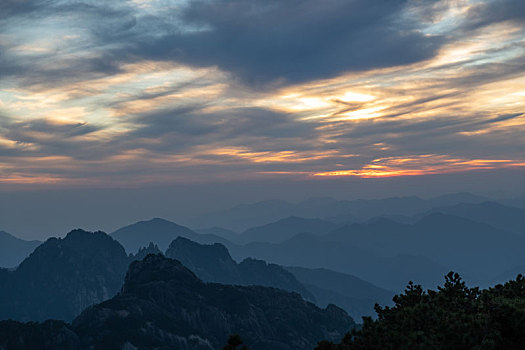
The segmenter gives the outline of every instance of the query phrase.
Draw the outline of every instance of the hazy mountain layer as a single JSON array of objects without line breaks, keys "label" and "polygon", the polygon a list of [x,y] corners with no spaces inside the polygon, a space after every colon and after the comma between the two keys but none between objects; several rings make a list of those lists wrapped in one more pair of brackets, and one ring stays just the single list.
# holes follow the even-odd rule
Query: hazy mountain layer
[{"label": "hazy mountain layer", "polygon": [[[93,233],[80,230],[74,230],[67,234],[65,238],[51,238],[41,245],[13,271],[0,270],[0,319],[6,319],[10,318],[23,321],[39,321],[50,319],[71,320],[87,307],[111,298],[120,290],[129,264],[135,257],[126,255],[123,247],[108,235],[100,231]],[[139,256],[158,251],[153,245],[141,252]]]},{"label": "hazy mountain layer", "polygon": [[15,267],[21,263],[36,247],[42,243],[42,242],[36,240],[30,241],[23,240],[16,237],[4,231],[0,231],[0,267],[9,268]]},{"label": "hazy mountain layer", "polygon": [[[494,202],[485,202],[481,203],[462,203],[451,206],[439,207],[429,211],[453,215],[469,219],[478,222],[487,224],[497,228],[523,235],[525,235],[525,209],[511,207]],[[419,217],[425,216],[424,214]]]},{"label": "hazy mountain layer", "polygon": [[495,275],[525,261],[525,257],[522,252],[525,247],[525,238],[484,224],[460,217],[438,213],[431,213],[412,225],[399,223],[386,219],[378,219],[365,224],[355,224],[338,229],[324,236],[323,239],[335,242],[343,242],[373,252],[378,255],[386,257],[398,254],[422,255],[440,264],[450,266],[453,270],[461,272],[468,280],[474,278],[476,282],[486,277]]},{"label": "hazy mountain layer", "polygon": [[346,242],[328,241],[310,234],[300,234],[280,244],[262,243],[251,243],[244,246],[230,245],[230,252],[235,259],[243,259],[247,257],[253,257],[286,266],[298,266],[310,268],[324,268],[353,275],[386,289],[396,291],[402,290],[406,283],[402,281],[416,280],[429,287],[437,286],[442,278],[450,269],[435,262],[423,256],[416,255],[402,254],[386,257],[374,253],[369,250],[363,249]]},{"label": "hazy mountain layer", "polygon": [[289,272],[280,266],[273,264],[267,264],[264,260],[246,259],[238,264],[232,259],[226,247],[218,243],[211,245],[202,245],[184,238],[180,237],[171,243],[169,248],[166,252],[166,256],[180,261],[201,279],[206,282],[214,282],[226,284],[247,285],[258,285],[279,288],[287,291],[299,293],[306,299],[311,301],[315,300],[312,294]]},{"label": "hazy mountain layer", "polygon": [[345,310],[356,320],[361,320],[361,316],[370,316],[375,315],[374,306],[377,303],[383,306],[392,304],[393,292],[381,288],[354,276],[320,268],[316,269],[311,269],[299,267],[285,267],[290,272],[315,296],[317,305],[323,307],[331,303],[337,305]]},{"label": "hazy mountain layer", "polygon": [[303,300],[299,295],[272,288],[234,286],[203,282],[179,262],[159,255],[150,255],[142,261],[131,264],[122,291],[112,299],[88,309],[72,322],[71,326],[62,323],[34,324],[21,324],[13,322],[0,322],[0,346],[26,344],[35,334],[42,335],[48,344],[60,344],[61,350],[78,349],[81,342],[83,348],[125,349],[134,348],[217,349],[224,345],[229,334],[235,333],[242,334],[245,343],[253,350],[294,350],[312,349],[321,339],[339,340],[343,334],[354,326],[353,320],[341,309],[331,306],[323,310]]},{"label": "hazy mountain layer", "polygon": [[225,242],[225,239],[211,234],[198,234],[190,229],[172,222],[158,218],[140,222],[118,229],[110,235],[122,244],[128,253],[136,253],[141,247],[145,247],[151,242],[155,243],[162,251],[166,251],[172,241],[178,237],[184,237],[200,243],[206,243]]},{"label": "hazy mountain layer", "polygon": [[317,235],[322,235],[327,233],[338,227],[338,225],[328,221],[312,218],[303,218],[292,216],[269,224],[248,229],[241,234],[234,242],[243,244],[253,242],[260,242],[279,243],[291,238],[300,233],[311,233]]},{"label": "hazy mountain layer", "polygon": [[298,203],[294,203],[278,200],[271,200],[248,204],[239,205],[232,208],[200,216],[187,222],[190,227],[209,227],[216,226],[239,232],[241,232],[253,227],[260,226],[292,216],[327,219],[334,222],[341,223],[363,221],[376,216],[387,215],[414,215],[433,208],[463,203],[480,203],[488,199],[467,193],[454,193],[428,199],[423,199],[415,196],[407,197],[397,197],[380,199],[336,200],[332,198],[311,198]]}]

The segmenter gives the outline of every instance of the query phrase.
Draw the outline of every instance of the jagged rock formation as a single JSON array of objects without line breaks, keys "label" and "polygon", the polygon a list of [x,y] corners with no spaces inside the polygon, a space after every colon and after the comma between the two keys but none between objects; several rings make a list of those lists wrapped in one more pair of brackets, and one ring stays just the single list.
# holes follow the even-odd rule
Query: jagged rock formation
[{"label": "jagged rock formation", "polygon": [[147,255],[154,254],[163,254],[162,252],[157,245],[151,242],[150,242],[148,246],[140,248],[138,252],[134,255],[130,254],[130,258],[134,261],[139,260],[143,260]]},{"label": "jagged rock formation", "polygon": [[227,248],[221,244],[217,243],[210,245],[203,245],[182,237],[178,237],[171,244],[166,252],[166,256],[180,261],[201,279],[207,282],[214,282],[226,284],[251,285],[257,285],[273,287],[301,294],[304,298],[311,301],[315,300],[314,296],[289,272],[280,266],[273,264],[267,264],[265,261],[248,258],[237,264],[230,255]]},{"label": "jagged rock formation", "polygon": [[86,310],[73,323],[73,327],[87,344],[104,344],[119,347],[126,343],[139,347],[169,346],[192,349],[207,348],[214,349],[223,344],[230,333],[241,333],[246,343],[254,349],[310,349],[324,335],[336,339],[354,323],[344,311],[333,306],[323,310],[303,300],[299,295],[272,288],[232,286],[203,282],[179,262],[159,255],[151,255],[142,260],[131,264],[121,293],[113,299]]},{"label": "jagged rock formation", "polygon": [[128,266],[131,259],[126,254],[122,246],[105,233],[99,232],[92,233],[80,230],[73,230],[64,238],[51,238],[41,245],[26,259],[19,266],[15,271],[4,271],[0,276],[0,319],[6,319],[10,318],[22,321],[42,321],[50,318],[65,320],[71,320],[87,307],[113,297],[120,290]]},{"label": "jagged rock formation", "polygon": [[136,261],[131,264],[123,287],[120,293],[112,299],[87,309],[64,330],[63,324],[51,327],[40,324],[20,324],[12,321],[0,322],[0,349],[15,341],[21,342],[38,332],[47,334],[46,341],[52,344],[65,339],[74,345],[62,345],[61,349],[79,349],[75,340],[80,340],[83,349],[101,348],[108,349],[134,349],[169,348],[193,350],[220,348],[226,341],[229,334],[240,333],[246,343],[252,350],[300,350],[313,348],[321,338],[339,340],[343,334],[355,325],[352,319],[342,310],[332,305],[323,310],[303,300],[299,295],[268,287],[222,285],[214,283],[204,283],[178,261],[158,255],[149,255],[142,261]]}]

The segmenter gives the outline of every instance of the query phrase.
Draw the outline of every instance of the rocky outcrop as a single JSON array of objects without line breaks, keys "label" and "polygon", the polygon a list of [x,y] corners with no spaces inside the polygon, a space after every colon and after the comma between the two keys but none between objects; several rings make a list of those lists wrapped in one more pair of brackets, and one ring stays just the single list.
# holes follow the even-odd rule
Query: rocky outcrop
[{"label": "rocky outcrop", "polygon": [[[250,286],[236,286],[202,282],[178,261],[158,255],[149,255],[142,261],[136,261],[131,264],[121,292],[111,299],[87,309],[69,325],[57,321],[23,324],[13,321],[0,322],[0,349],[10,349],[13,344],[23,348],[26,344],[35,344],[34,349],[170,349],[201,350],[217,349],[222,347],[231,333],[241,334],[245,344],[254,350],[296,350],[311,349],[322,339],[338,340],[355,325],[346,312],[332,305],[321,309],[303,299],[296,293],[290,293],[274,288]],[[34,340],[42,339],[40,344]]]},{"label": "rocky outcrop", "polygon": [[71,320],[87,307],[113,297],[121,288],[128,265],[131,260],[126,254],[123,248],[119,243],[103,232],[88,232],[81,230],[73,230],[64,238],[51,238],[41,245],[14,271],[0,273],[0,319],[13,319],[21,321],[41,321],[49,319]]},{"label": "rocky outcrop", "polygon": [[277,288],[301,294],[306,300],[313,301],[315,300],[314,296],[289,272],[281,266],[274,264],[268,264],[262,260],[248,258],[238,264],[233,260],[225,246],[221,244],[217,243],[210,245],[205,245],[194,242],[186,238],[179,237],[170,244],[165,256],[181,261],[184,266],[188,268],[193,272],[202,280],[206,282],[214,282],[226,284],[247,285],[257,285]]},{"label": "rocky outcrop", "polygon": [[224,344],[229,334],[241,334],[246,343],[253,349],[312,349],[319,340],[339,338],[354,325],[353,320],[342,310],[332,305],[323,310],[304,300],[297,293],[289,293],[278,289],[255,286],[236,286],[202,282],[178,261],[166,258],[160,255],[151,255],[142,260],[131,264],[121,293],[110,300],[85,310],[73,323],[73,328],[82,339],[85,345],[105,344],[116,348],[128,343],[139,348],[168,347],[188,349],[217,348]]}]

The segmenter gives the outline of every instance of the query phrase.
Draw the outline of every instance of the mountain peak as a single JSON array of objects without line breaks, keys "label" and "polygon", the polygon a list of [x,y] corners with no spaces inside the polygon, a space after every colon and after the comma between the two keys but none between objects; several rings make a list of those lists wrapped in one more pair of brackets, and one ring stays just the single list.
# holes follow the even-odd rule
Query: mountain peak
[{"label": "mountain peak", "polygon": [[168,249],[172,251],[175,250],[182,250],[180,249],[186,250],[191,249],[198,250],[205,249],[209,255],[211,253],[214,255],[221,257],[221,258],[230,260],[231,258],[228,249],[224,245],[219,243],[207,244],[200,244],[185,237],[179,236],[174,240],[173,240]]},{"label": "mountain peak", "polygon": [[140,261],[135,261],[130,264],[128,272],[126,276],[122,292],[124,293],[134,289],[138,286],[143,285],[148,285],[155,282],[163,282],[176,281],[177,284],[190,284],[203,283],[196,276],[195,274],[188,269],[177,260],[167,258],[160,254],[150,254]]},{"label": "mountain peak", "polygon": [[188,236],[193,237],[198,235],[188,228],[161,218],[154,218],[146,221],[141,221],[134,224],[123,227],[113,232],[111,236],[118,240],[125,248],[128,253],[135,253],[142,247],[147,246],[150,241],[158,245],[161,251],[165,251],[173,240],[174,239],[179,236]]}]

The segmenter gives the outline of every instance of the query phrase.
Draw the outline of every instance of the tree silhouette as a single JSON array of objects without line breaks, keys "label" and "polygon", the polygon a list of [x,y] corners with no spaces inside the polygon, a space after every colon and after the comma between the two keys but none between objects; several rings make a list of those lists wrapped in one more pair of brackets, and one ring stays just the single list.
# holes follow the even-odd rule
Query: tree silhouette
[{"label": "tree silhouette", "polygon": [[409,283],[403,294],[393,297],[395,305],[391,307],[381,307],[376,304],[377,321],[369,317],[363,318],[363,328],[347,333],[339,345],[325,340],[319,343],[315,350],[339,350],[438,349],[525,349],[525,278],[520,274],[515,280],[484,290],[477,288],[468,288],[457,273],[451,272],[445,276],[445,284],[436,290],[424,291],[421,286]]}]

